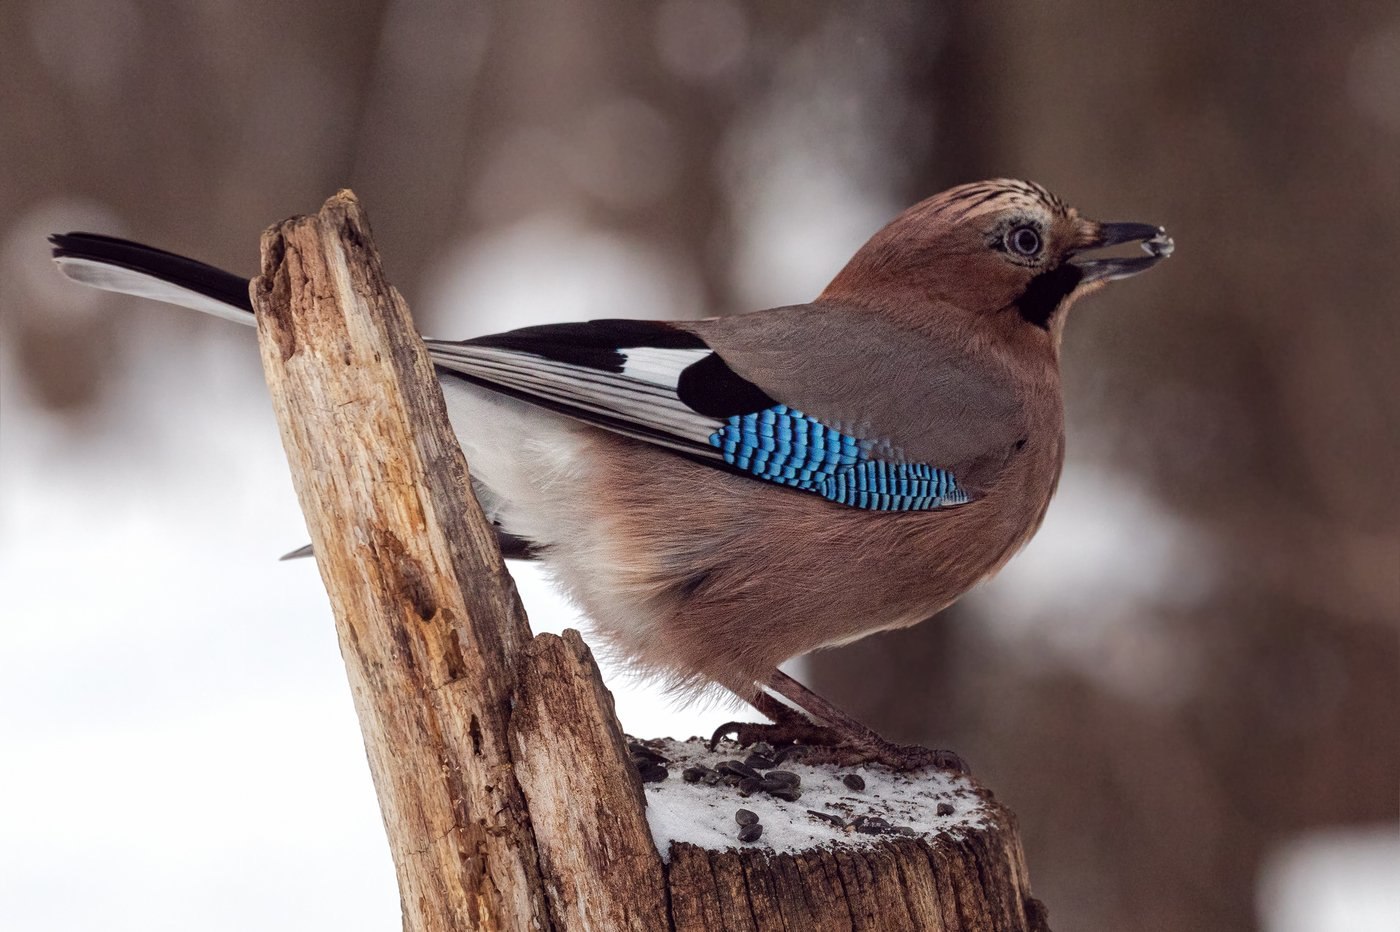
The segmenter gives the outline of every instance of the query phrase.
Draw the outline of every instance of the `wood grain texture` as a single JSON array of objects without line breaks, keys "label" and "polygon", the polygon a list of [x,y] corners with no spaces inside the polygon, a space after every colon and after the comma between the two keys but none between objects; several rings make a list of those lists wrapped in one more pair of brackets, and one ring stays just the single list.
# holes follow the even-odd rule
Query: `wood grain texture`
[{"label": "wood grain texture", "polygon": [[1044,907],[1031,897],[1021,847],[1010,815],[995,805],[990,823],[955,837],[951,834],[930,838],[855,837],[850,845],[818,848],[794,854],[775,853],[760,846],[715,851],[684,843],[673,844],[668,870],[673,926],[676,932],[1048,932]]},{"label": "wood grain texture", "polygon": [[385,282],[364,215],[352,194],[341,191],[314,216],[292,218],[269,229],[262,238],[262,274],[251,285],[264,368],[299,498],[331,604],[399,881],[406,930],[488,929],[548,929],[551,925],[524,801],[513,773],[506,726],[515,682],[509,658],[530,638],[527,623],[488,526],[469,488],[466,465],[448,425],[440,390],[402,298]]},{"label": "wood grain texture", "polygon": [[528,803],[551,905],[561,928],[605,932],[648,932],[668,927],[664,872],[648,826],[640,781],[628,755],[609,691],[603,686],[593,656],[576,630],[567,630],[562,637],[541,633],[525,650],[520,663],[518,698],[510,727],[517,774]]}]

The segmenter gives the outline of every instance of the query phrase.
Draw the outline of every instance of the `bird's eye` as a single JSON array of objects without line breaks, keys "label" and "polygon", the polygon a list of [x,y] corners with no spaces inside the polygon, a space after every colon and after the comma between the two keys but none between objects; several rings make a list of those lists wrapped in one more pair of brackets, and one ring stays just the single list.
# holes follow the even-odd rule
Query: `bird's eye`
[{"label": "bird's eye", "polygon": [[1020,226],[1010,231],[1006,237],[1007,246],[1012,252],[1025,257],[1034,257],[1041,251],[1042,247],[1041,237],[1036,229],[1030,226]]}]

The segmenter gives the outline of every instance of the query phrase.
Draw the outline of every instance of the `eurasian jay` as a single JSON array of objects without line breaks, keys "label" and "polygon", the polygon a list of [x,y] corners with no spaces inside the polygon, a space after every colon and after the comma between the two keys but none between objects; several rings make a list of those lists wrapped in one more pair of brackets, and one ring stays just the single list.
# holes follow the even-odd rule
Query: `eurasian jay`
[{"label": "eurasian jay", "polygon": [[[595,637],[616,657],[680,690],[727,687],[774,720],[774,725],[727,725],[740,739],[821,745],[814,752],[845,763],[874,760],[898,767],[962,765],[954,754],[892,744],[776,669],[790,657],[925,620],[997,571],[1037,531],[1058,482],[1065,452],[1059,354],[1067,310],[1077,298],[1151,267],[1171,253],[1172,241],[1154,224],[1091,222],[1036,183],[996,180],[955,187],[909,208],[873,236],[814,301],[745,315],[692,321],[602,320],[531,327],[459,342],[426,340],[481,503],[497,527],[505,555],[542,560],[589,617]],[[160,250],[104,236],[72,232],[52,237],[55,258],[66,276],[100,288],[162,300],[252,325],[247,280]],[[1138,241],[1147,254],[1131,258],[1082,255],[1086,250]]]}]

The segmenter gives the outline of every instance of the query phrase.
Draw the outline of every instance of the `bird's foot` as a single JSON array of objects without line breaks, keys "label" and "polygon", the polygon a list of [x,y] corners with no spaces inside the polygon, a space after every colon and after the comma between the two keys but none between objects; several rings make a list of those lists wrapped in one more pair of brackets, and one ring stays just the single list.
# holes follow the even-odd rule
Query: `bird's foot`
[{"label": "bird's foot", "polygon": [[772,747],[776,764],[789,759],[848,767],[871,763],[881,764],[901,773],[930,768],[964,774],[971,772],[964,760],[954,752],[913,745],[899,745],[875,735],[846,735],[835,729],[794,717],[771,724],[761,723],[729,722],[717,729],[708,744],[713,751],[720,740],[731,736],[743,748],[762,742]]},{"label": "bird's foot", "polygon": [[719,729],[711,739],[710,746],[712,750],[720,738],[733,734],[742,747],[762,740],[773,746],[780,759],[793,758],[813,763],[830,763],[845,767],[876,762],[900,772],[934,769],[970,775],[970,768],[958,754],[948,750],[931,749],[915,745],[901,745],[891,742],[779,670],[774,670],[767,685],[793,704],[788,704],[761,690],[746,700],[773,721],[772,725],[731,722]]}]

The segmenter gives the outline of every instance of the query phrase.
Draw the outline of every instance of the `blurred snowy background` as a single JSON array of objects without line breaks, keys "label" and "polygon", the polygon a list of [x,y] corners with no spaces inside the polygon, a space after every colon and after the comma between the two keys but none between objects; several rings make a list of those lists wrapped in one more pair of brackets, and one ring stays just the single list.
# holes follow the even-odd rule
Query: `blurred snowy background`
[{"label": "blurred snowy background", "polygon": [[[78,228],[129,236],[251,274],[261,228],[351,185],[368,207],[388,269],[426,332],[452,337],[586,316],[689,317],[810,299],[865,237],[903,206],[957,182],[1005,174],[1035,178],[1093,216],[1166,223],[1180,247],[1171,264],[1076,308],[1065,345],[1071,449],[1063,488],[1037,541],[1000,578],[933,623],[814,657],[803,669],[814,684],[895,737],[958,749],[1020,815],[1034,886],[1058,929],[1322,932],[1400,928],[1400,638],[1400,398],[1396,378],[1400,225],[1400,16],[1389,2],[1272,4],[1255,15],[1201,0],[1149,5],[664,0],[595,2],[6,0],[0,14],[0,629],[0,926],[20,930],[396,928],[398,898],[325,599],[314,566],[274,561],[305,540],[249,332],[193,314],[78,289],[51,270],[44,234]],[[669,708],[649,690],[611,676],[625,727],[641,735],[701,733],[732,710]],[[515,567],[536,628],[560,629],[574,617],[536,572]]]}]

